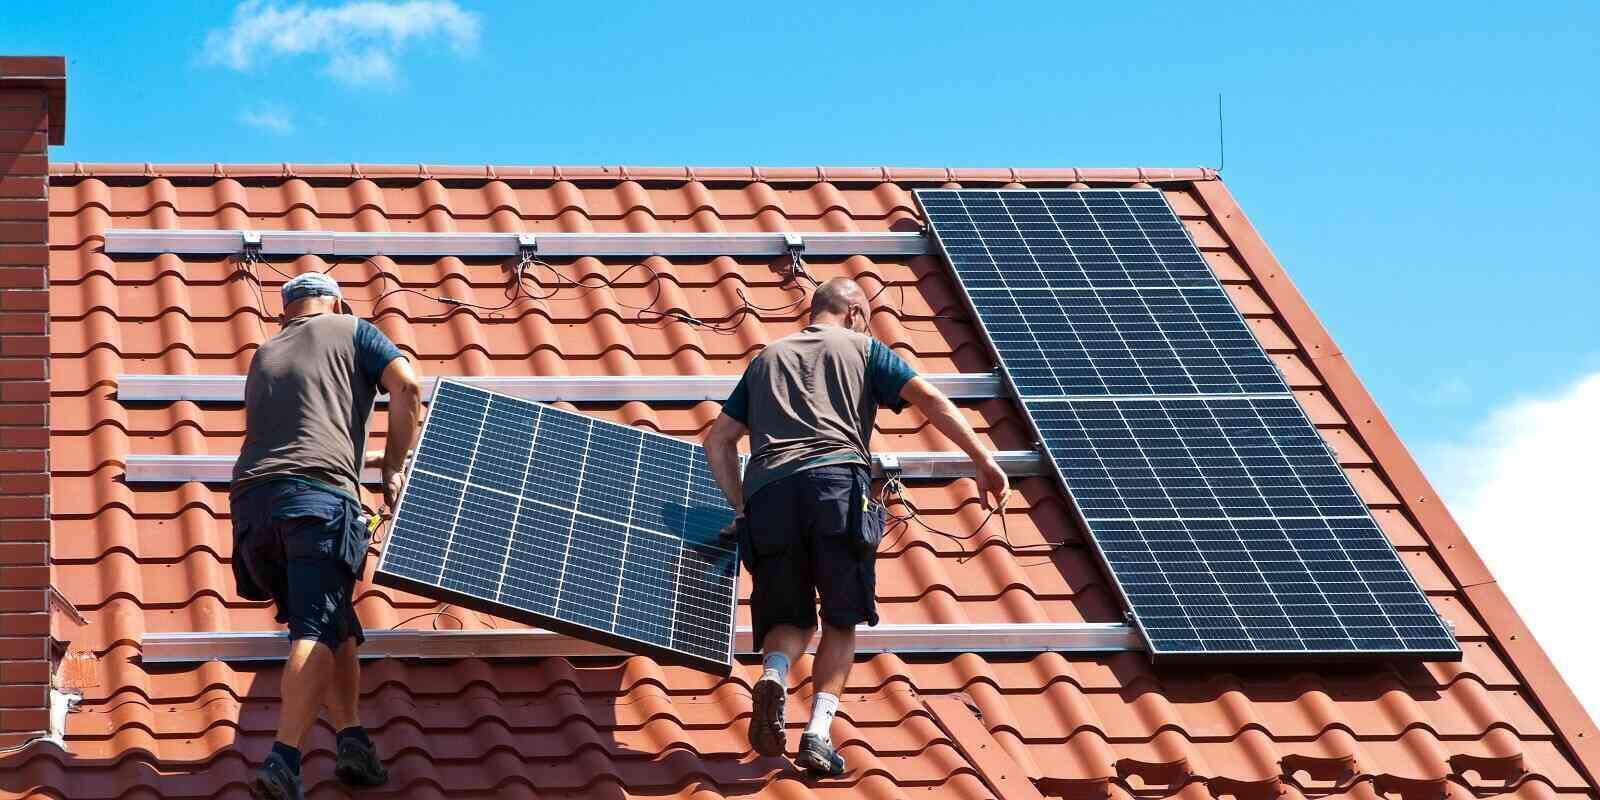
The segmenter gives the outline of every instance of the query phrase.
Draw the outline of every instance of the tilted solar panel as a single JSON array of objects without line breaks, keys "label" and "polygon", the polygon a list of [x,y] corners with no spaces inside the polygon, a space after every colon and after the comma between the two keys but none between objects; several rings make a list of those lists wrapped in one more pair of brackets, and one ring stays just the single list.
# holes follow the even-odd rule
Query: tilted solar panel
[{"label": "tilted solar panel", "polygon": [[1459,647],[1388,541],[1159,190],[962,190],[917,190],[916,198],[998,360],[1155,658],[1274,658],[1318,655],[1459,658]]},{"label": "tilted solar panel", "polygon": [[734,516],[709,474],[701,447],[680,440],[445,380],[439,381],[377,569],[378,583],[725,676],[731,670],[738,569],[737,552],[718,533]]}]

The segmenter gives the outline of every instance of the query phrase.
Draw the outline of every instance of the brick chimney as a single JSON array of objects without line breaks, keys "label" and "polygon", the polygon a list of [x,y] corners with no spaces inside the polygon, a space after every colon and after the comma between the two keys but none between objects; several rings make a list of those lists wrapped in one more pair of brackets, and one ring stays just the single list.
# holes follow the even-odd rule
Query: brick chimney
[{"label": "brick chimney", "polygon": [[65,65],[62,57],[0,57],[0,748],[13,746],[49,733],[51,662],[49,462],[48,146],[63,144],[65,115]]}]

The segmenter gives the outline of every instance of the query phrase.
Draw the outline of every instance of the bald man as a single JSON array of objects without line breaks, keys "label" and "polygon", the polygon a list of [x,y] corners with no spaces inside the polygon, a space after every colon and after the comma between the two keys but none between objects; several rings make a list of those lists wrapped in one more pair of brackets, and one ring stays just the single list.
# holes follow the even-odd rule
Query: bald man
[{"label": "bald man", "polygon": [[[822,635],[812,669],[815,691],[810,722],[801,737],[796,763],[815,774],[838,777],[847,767],[831,743],[830,727],[855,656],[855,625],[876,624],[874,559],[884,523],[882,507],[870,501],[869,445],[878,408],[914,405],[976,464],[980,502],[987,508],[1003,505],[1009,493],[1007,478],[954,405],[889,348],[866,334],[871,311],[865,294],[853,280],[838,277],[819,286],[812,297],[810,324],[799,332],[771,343],[752,361],[707,434],[705,444],[711,472],[738,516],[734,526],[752,582],[751,605],[755,644],[763,651],[763,673],[753,688],[753,716],[749,733],[752,748],[766,757],[785,753],[784,716],[789,665],[800,657],[816,632],[819,597]],[[742,477],[739,471],[737,445],[748,432],[752,453]]]}]

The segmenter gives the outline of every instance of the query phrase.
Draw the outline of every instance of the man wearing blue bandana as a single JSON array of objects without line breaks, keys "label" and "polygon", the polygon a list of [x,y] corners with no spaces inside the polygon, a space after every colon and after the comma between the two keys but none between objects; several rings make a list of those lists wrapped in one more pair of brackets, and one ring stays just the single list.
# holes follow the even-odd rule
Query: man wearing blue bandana
[{"label": "man wearing blue bandana", "polygon": [[234,549],[232,565],[239,593],[245,599],[273,601],[290,637],[290,653],[282,676],[280,725],[273,747],[251,784],[252,796],[274,800],[299,800],[304,796],[300,777],[301,745],[323,707],[338,735],[336,775],[346,786],[376,786],[387,780],[387,772],[358,717],[359,667],[357,648],[365,638],[353,607],[353,588],[362,571],[371,533],[358,495],[368,424],[380,386],[390,396],[387,447],[380,460],[385,504],[392,508],[400,491],[404,461],[417,435],[421,392],[411,363],[373,324],[349,314],[336,281],[321,272],[309,272],[289,280],[280,290],[284,309],[281,330],[260,346],[252,360],[245,385],[246,433],[230,488]]}]

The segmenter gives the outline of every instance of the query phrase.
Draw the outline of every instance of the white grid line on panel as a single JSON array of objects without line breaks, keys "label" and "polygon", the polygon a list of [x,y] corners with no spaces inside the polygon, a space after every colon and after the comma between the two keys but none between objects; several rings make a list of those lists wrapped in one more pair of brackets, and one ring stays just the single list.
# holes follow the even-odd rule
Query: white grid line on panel
[{"label": "white grid line on panel", "polygon": [[[1384,618],[1386,623],[1395,635],[1396,639],[1404,646],[1404,639],[1397,628],[1389,617],[1387,610],[1384,605],[1367,583],[1364,575],[1344,547],[1342,539],[1336,535],[1330,536],[1338,546],[1341,554],[1350,566],[1352,572],[1357,575],[1373,604],[1377,607]],[[1290,472],[1310,499],[1313,505],[1317,505],[1316,499],[1300,474],[1298,470],[1293,468],[1293,464],[1287,453],[1283,452],[1280,444],[1274,439],[1273,444],[1285,461],[1291,465]],[[1260,415],[1258,407],[1253,403],[1248,405],[1254,411],[1264,428],[1271,429],[1266,419]],[[1326,600],[1326,595],[1317,579],[1316,574],[1307,569],[1313,577],[1313,581],[1318,587],[1318,591]],[[1342,617],[1336,614],[1335,618],[1340,620],[1341,629],[1345,627]],[[1211,415],[1216,419],[1214,410]],[[1346,634],[1350,635],[1347,627]],[[1211,407],[1206,406],[1209,412]],[[1352,495],[1355,492],[1351,487]],[[1221,424],[1220,418],[1217,424]],[[1230,449],[1233,443],[1230,441]],[[1355,637],[1351,637],[1353,643]]]},{"label": "white grid line on panel", "polygon": [[[465,492],[462,497],[457,503],[457,507],[450,531],[446,538],[440,563],[438,582],[442,584],[444,575],[448,567],[450,553],[465,497]],[[479,422],[466,471],[463,475],[463,480],[470,475],[473,464],[475,464],[478,444],[481,440],[483,429],[487,421],[488,403],[486,398],[484,406],[484,418]]]}]

